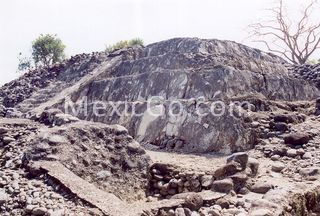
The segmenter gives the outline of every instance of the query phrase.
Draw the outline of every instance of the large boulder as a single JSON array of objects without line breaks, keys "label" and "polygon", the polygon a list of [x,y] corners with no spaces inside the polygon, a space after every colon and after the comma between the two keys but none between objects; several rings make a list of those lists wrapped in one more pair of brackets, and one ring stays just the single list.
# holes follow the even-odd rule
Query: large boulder
[{"label": "large boulder", "polygon": [[284,137],[284,142],[287,144],[296,145],[300,145],[307,144],[309,142],[310,138],[310,136],[306,133],[292,133],[290,134],[289,134],[285,136]]}]

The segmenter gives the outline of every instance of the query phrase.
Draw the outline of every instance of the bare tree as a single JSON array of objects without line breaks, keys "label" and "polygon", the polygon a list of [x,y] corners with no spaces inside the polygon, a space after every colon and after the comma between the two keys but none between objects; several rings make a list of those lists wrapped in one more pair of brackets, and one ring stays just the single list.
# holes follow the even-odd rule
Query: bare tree
[{"label": "bare tree", "polygon": [[250,32],[250,37],[254,38],[254,42],[263,43],[267,48],[271,52],[279,54],[285,57],[286,59],[295,64],[304,64],[316,50],[320,48],[320,22],[315,24],[311,22],[310,17],[314,8],[317,4],[317,0],[311,0],[311,3],[302,8],[302,16],[297,20],[288,17],[283,0],[279,0],[278,4],[275,8],[268,9],[272,15],[272,20],[252,24],[249,26]]}]

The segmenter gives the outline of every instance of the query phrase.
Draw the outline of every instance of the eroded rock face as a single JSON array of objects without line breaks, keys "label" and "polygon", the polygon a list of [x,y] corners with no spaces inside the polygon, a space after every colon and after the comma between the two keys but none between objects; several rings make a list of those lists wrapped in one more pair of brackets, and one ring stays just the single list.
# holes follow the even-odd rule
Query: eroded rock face
[{"label": "eroded rock face", "polygon": [[[193,152],[204,152],[213,151],[227,153],[249,149],[255,145],[256,139],[256,131],[249,126],[245,110],[240,109],[240,117],[235,107],[229,105],[236,101],[242,103],[250,97],[274,100],[292,100],[313,99],[319,93],[318,89],[304,81],[290,77],[284,61],[279,58],[233,42],[213,40],[203,40],[192,38],[178,38],[149,45],[145,48],[135,48],[134,57],[122,60],[88,85],[84,86],[71,96],[74,102],[80,102],[85,95],[89,105],[88,114],[78,113],[79,118],[108,123],[118,123],[128,128],[130,133],[140,142],[148,142],[170,150],[179,150]],[[119,116],[108,102],[115,102],[121,104],[120,112],[124,110],[125,104],[141,115],[137,116]],[[218,116],[210,110],[213,103],[218,101],[226,105],[225,112]],[[104,109],[99,109],[99,116],[91,110],[97,102],[104,103]],[[148,107],[148,101],[153,96],[160,96],[163,100]],[[149,113],[158,113],[164,110],[163,115],[155,116]],[[173,103],[172,110],[176,115],[170,115],[170,107]],[[182,109],[175,108],[177,104],[181,105]],[[209,115],[202,116],[202,112]]]},{"label": "eroded rock face", "polygon": [[[319,90],[311,83],[303,79],[294,77],[282,59],[273,55],[265,53],[231,41],[205,40],[194,38],[177,38],[141,47],[137,46],[117,51],[101,58],[94,66],[91,73],[84,74],[84,79],[76,83],[75,79],[70,79],[75,85],[64,85],[52,83],[53,87],[45,88],[51,97],[41,98],[42,102],[38,102],[39,98],[36,93],[17,105],[18,111],[38,113],[38,107],[55,107],[82,119],[110,124],[119,124],[128,128],[130,134],[141,143],[150,143],[169,150],[189,152],[217,152],[228,153],[250,149],[255,145],[258,136],[256,129],[252,125],[248,110],[261,110],[268,109],[266,100],[285,100],[290,101],[315,99],[319,94]],[[85,109],[78,109],[77,105],[67,110],[65,105],[71,102],[80,106],[85,102]],[[66,88],[63,97],[55,98],[62,86]],[[24,105],[32,103],[38,106],[33,109],[26,109]],[[71,71],[63,71],[64,77],[70,77]],[[103,65],[99,71],[97,64]],[[46,105],[46,101],[53,101]],[[279,130],[286,129],[279,126]]]}]

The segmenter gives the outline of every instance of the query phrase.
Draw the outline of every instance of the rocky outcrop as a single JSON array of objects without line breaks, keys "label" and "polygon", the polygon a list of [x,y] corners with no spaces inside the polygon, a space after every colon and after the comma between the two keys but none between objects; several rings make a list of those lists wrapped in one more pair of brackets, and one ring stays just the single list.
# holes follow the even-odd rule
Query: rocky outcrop
[{"label": "rocky outcrop", "polygon": [[[232,103],[237,102],[242,103],[248,101],[248,103],[266,100],[302,100],[315,98],[320,91],[306,82],[290,76],[283,60],[279,58],[233,42],[213,40],[203,40],[192,38],[178,38],[150,45],[143,49],[137,48],[132,50],[131,58],[121,60],[87,85],[83,86],[77,91],[70,95],[72,102],[80,103],[85,95],[89,113],[78,113],[78,117],[83,119],[108,123],[118,123],[128,128],[130,133],[140,142],[148,142],[163,148],[191,152],[204,152],[213,151],[227,153],[249,149],[255,145],[257,135],[255,130],[250,127],[250,121],[247,117],[246,104],[239,109]],[[126,116],[113,111],[116,102],[121,114],[127,105],[130,114]],[[212,113],[211,106],[218,109],[221,102],[225,106],[223,113]],[[162,98],[148,108],[148,101],[153,96],[158,96]],[[97,103],[101,108],[98,113],[91,111]],[[162,110],[164,115],[152,116],[148,110],[154,113],[158,113]],[[130,110],[134,109],[140,116],[131,116]],[[261,107],[259,103],[253,103],[257,110]],[[208,114],[203,116],[196,112]]]},{"label": "rocky outcrop", "polygon": [[[49,87],[40,91],[36,91],[26,100],[20,103],[25,97],[9,104],[29,117],[42,112],[44,108],[53,106],[82,119],[110,124],[119,124],[128,128],[130,134],[141,143],[149,143],[170,150],[189,152],[206,152],[210,151],[226,153],[246,150],[252,148],[257,142],[258,135],[256,129],[251,126],[250,110],[256,111],[269,108],[265,105],[268,100],[274,101],[281,100],[291,101],[315,99],[319,94],[319,90],[311,83],[299,78],[295,78],[289,70],[285,61],[278,57],[231,41],[205,40],[194,38],[176,38],[142,47],[138,46],[115,51],[108,56],[99,58],[100,67],[96,68],[89,63],[87,68],[81,73],[85,63],[80,62],[75,70],[62,70],[59,76],[64,84],[54,83]],[[13,83],[2,88],[2,92],[8,92]],[[286,130],[285,125],[277,125],[278,130]],[[78,71],[84,77],[77,82]],[[85,109],[80,109],[85,102]]]}]

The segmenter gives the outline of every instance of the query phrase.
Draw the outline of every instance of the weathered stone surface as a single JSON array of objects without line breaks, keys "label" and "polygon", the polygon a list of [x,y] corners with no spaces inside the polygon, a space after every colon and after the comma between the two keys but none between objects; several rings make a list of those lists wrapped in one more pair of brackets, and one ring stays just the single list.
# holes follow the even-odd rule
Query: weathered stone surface
[{"label": "weathered stone surface", "polygon": [[196,211],[200,209],[202,207],[203,203],[203,199],[201,195],[194,193],[192,194],[190,194],[186,196],[185,201],[185,206],[190,209],[194,211]]},{"label": "weathered stone surface", "polygon": [[39,216],[45,215],[47,213],[47,209],[43,207],[37,207],[32,210],[32,215]]},{"label": "weathered stone surface", "polygon": [[257,159],[250,157],[249,156],[248,163],[248,167],[250,168],[251,172],[251,173],[253,176],[257,175],[259,168],[259,161]]},{"label": "weathered stone surface", "polygon": [[251,190],[252,192],[264,194],[268,192],[269,190],[274,188],[275,187],[271,184],[266,182],[256,182],[251,188]]},{"label": "weathered stone surface", "polygon": [[277,162],[273,164],[272,165],[272,171],[276,172],[280,172],[286,167],[285,164],[284,164],[281,162]]},{"label": "weathered stone surface", "polygon": [[319,175],[320,173],[320,167],[311,167],[309,168],[301,168],[299,172],[300,175],[305,176],[312,176]]},{"label": "weathered stone surface", "polygon": [[[38,114],[47,107],[57,107],[82,119],[102,122],[110,124],[120,124],[128,128],[130,134],[139,141],[165,147],[176,151],[199,152],[213,152],[229,153],[250,149],[257,143],[257,126],[251,128],[252,124],[246,121],[246,108],[255,106],[262,107],[256,101],[273,100],[303,100],[316,98],[319,94],[319,90],[314,86],[303,80],[292,77],[281,58],[230,41],[208,40],[203,40],[195,38],[177,38],[141,47],[136,47],[115,52],[107,57],[102,54],[95,54],[89,60],[85,57],[77,57],[73,61],[78,62],[78,66],[69,71],[63,65],[53,69],[56,78],[44,72],[36,73],[39,78],[49,76],[51,80],[60,80],[63,84],[57,84],[56,88],[45,88],[46,93],[44,98],[39,98],[41,93],[32,88],[28,94],[3,103],[15,107],[28,116],[28,112]],[[129,108],[142,115],[132,115],[124,116],[112,111],[114,103],[119,103],[119,112],[124,111],[124,101]],[[220,101],[226,105],[226,110],[219,116],[209,110],[213,102]],[[0,95],[8,99],[10,85],[22,85],[22,80],[4,86],[0,91]],[[182,103],[183,109],[174,116],[169,110],[171,102]],[[247,104],[240,108],[234,108],[232,101],[246,102],[255,101],[252,106]],[[155,103],[148,107],[148,101],[154,96],[163,97],[163,102]],[[74,120],[58,114],[60,120],[54,124],[64,124]],[[79,105],[74,107],[78,112],[74,113],[69,109],[65,110],[65,102]],[[94,113],[93,107],[98,103],[103,104],[103,108]],[[87,109],[79,110],[80,105],[85,101]],[[150,115],[150,111],[158,114],[164,108],[162,115]],[[87,70],[83,73],[78,69],[84,65]],[[89,69],[96,76],[87,75]],[[206,111],[209,115],[198,115]],[[34,108],[23,107],[29,104]],[[81,80],[75,78],[80,74]],[[66,66],[72,64],[65,61]],[[43,88],[49,84],[45,83]]]},{"label": "weathered stone surface", "polygon": [[263,208],[259,208],[254,210],[249,214],[252,216],[273,216],[273,214],[271,210]]},{"label": "weathered stone surface", "polygon": [[302,145],[308,143],[310,139],[309,135],[305,133],[291,133],[291,134],[284,136],[284,140],[286,144],[297,145]]},{"label": "weathered stone surface", "polygon": [[233,190],[234,185],[232,180],[230,179],[224,179],[222,180],[217,180],[213,182],[212,187],[213,190],[219,192],[227,193],[231,191],[232,190]]},{"label": "weathered stone surface", "polygon": [[211,186],[214,179],[213,178],[211,175],[205,175],[201,177],[201,183],[202,187],[207,188],[209,188]]},{"label": "weathered stone surface", "polygon": [[7,202],[8,198],[8,194],[7,194],[2,190],[0,190],[0,205],[1,205]]},{"label": "weathered stone surface", "polygon": [[8,129],[4,127],[0,127],[0,135],[4,134],[8,132]]},{"label": "weathered stone surface", "polygon": [[245,169],[248,161],[249,156],[248,155],[246,152],[238,152],[233,154],[227,158],[227,163],[230,163],[232,161],[236,162],[240,164],[243,170]]},{"label": "weathered stone surface", "polygon": [[297,155],[297,150],[293,149],[288,149],[287,152],[287,156],[290,157],[296,157]]},{"label": "weathered stone surface", "polygon": [[216,179],[220,179],[219,178],[232,175],[242,170],[242,168],[239,163],[235,162],[231,162],[215,170],[214,174],[213,175]]}]

